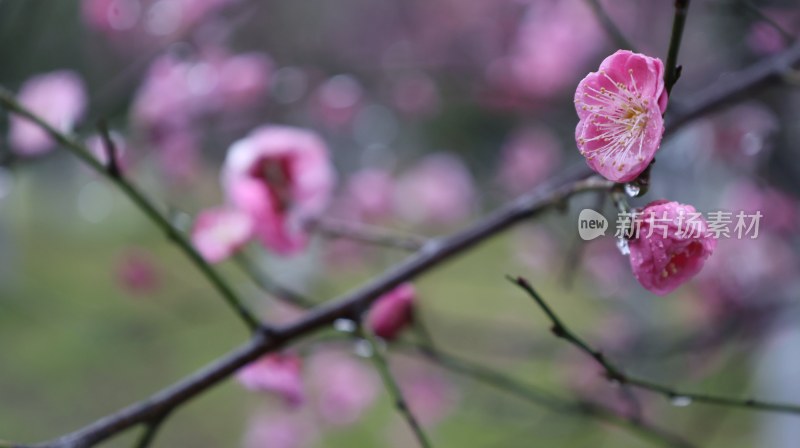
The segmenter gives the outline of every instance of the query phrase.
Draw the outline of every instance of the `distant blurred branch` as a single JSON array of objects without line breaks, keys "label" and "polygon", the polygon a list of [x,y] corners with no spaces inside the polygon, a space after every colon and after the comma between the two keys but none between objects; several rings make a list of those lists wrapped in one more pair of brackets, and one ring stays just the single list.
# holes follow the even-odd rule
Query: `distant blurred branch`
[{"label": "distant blurred branch", "polygon": [[738,101],[766,87],[780,83],[795,71],[794,66],[800,63],[800,41],[783,52],[760,61],[740,71],[726,74],[707,88],[691,95],[691,100],[686,103],[681,103],[678,107],[670,106],[666,128],[666,134],[672,133],[695,119],[727,105]]},{"label": "distant blurred branch", "polygon": [[290,305],[305,309],[313,308],[317,303],[282,285],[272,278],[262,269],[248,256],[244,253],[238,253],[234,258],[235,262],[240,268],[258,288],[277,299]]},{"label": "distant blurred branch", "polygon": [[585,0],[589,7],[591,7],[595,15],[615,45],[621,49],[625,49],[636,52],[636,50],[632,43],[627,39],[601,4],[599,0]]},{"label": "distant blurred branch", "polygon": [[785,29],[768,15],[763,12],[760,8],[748,0],[738,0],[742,7],[746,9],[756,17],[767,24],[778,32],[781,36],[786,44],[791,44],[797,39],[794,35]]},{"label": "distant blurred branch", "polygon": [[373,226],[367,224],[344,221],[326,217],[310,220],[307,225],[310,229],[330,238],[340,238],[347,239],[363,243],[400,249],[414,252],[422,248],[425,243],[426,239],[420,236],[401,234],[397,232]]},{"label": "distant blurred branch", "polygon": [[606,358],[606,356],[577,335],[563,323],[557,315],[525,279],[520,277],[509,279],[530,295],[552,323],[551,331],[555,336],[568,342],[595,360],[596,363],[604,369],[606,378],[621,385],[628,385],[662,395],[679,405],[687,405],[695,402],[723,406],[792,414],[800,414],[800,405],[777,403],[751,399],[740,399],[717,395],[683,392],[667,386],[627,374],[620,368]]}]

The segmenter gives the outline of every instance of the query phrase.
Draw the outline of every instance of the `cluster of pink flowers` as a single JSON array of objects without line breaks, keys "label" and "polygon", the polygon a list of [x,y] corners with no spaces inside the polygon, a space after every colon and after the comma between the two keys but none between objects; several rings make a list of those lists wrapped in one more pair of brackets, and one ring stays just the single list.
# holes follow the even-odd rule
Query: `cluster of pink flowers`
[{"label": "cluster of pink flowers", "polygon": [[208,261],[217,262],[228,257],[252,237],[256,238],[267,248],[278,254],[289,255],[302,250],[308,241],[305,227],[307,220],[323,211],[328,204],[335,181],[335,175],[325,143],[311,131],[284,126],[264,126],[254,130],[246,137],[231,144],[222,172],[222,183],[229,205],[225,208],[206,211],[196,222],[192,235],[195,245]]},{"label": "cluster of pink flowers", "polygon": [[[579,120],[576,130],[576,140],[579,150],[591,168],[606,178],[615,182],[629,182],[635,180],[650,164],[660,146],[664,128],[663,116],[667,105],[667,94],[664,82],[664,67],[659,59],[620,49],[604,60],[597,72],[590,73],[579,83],[575,95],[575,105]],[[630,263],[634,275],[643,287],[658,295],[667,294],[697,274],[716,247],[716,241],[708,231],[706,221],[700,216],[694,232],[687,232],[680,228],[685,216],[697,216],[696,210],[691,206],[662,200],[649,203],[641,211],[641,226],[635,236],[626,242],[629,249]],[[654,232],[649,227],[657,219],[660,231]]]}]

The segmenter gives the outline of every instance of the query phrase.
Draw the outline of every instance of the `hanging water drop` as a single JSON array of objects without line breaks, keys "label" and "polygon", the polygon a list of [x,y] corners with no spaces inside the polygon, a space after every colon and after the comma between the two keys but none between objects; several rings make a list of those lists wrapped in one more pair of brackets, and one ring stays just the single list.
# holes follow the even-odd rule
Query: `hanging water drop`
[{"label": "hanging water drop", "polygon": [[640,194],[641,190],[639,186],[633,183],[629,183],[625,184],[624,188],[626,195],[632,198],[636,197]]},{"label": "hanging water drop", "polygon": [[673,406],[680,407],[684,407],[688,406],[692,403],[692,399],[690,397],[678,395],[674,395],[676,396],[671,397],[671,403]]},{"label": "hanging water drop", "polygon": [[621,254],[626,256],[630,254],[629,244],[627,239],[625,238],[619,238],[616,243],[617,247]]},{"label": "hanging water drop", "polygon": [[352,333],[356,331],[357,325],[353,320],[349,319],[340,318],[335,320],[333,324],[334,330],[345,333]]}]

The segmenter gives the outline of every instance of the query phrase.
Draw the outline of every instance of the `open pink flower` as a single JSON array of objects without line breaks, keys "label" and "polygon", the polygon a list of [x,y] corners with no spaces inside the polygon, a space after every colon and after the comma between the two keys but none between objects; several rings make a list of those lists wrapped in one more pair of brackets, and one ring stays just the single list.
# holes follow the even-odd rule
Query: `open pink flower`
[{"label": "open pink flower", "polygon": [[[33,77],[23,84],[18,95],[18,101],[56,129],[62,131],[69,132],[84,113],[87,100],[84,84],[76,73],[68,70],[62,70]],[[24,118],[15,115],[10,118],[10,129],[9,136],[11,147],[20,155],[35,155],[44,153],[53,148],[54,142],[42,129],[32,122]]]},{"label": "open pink flower", "polygon": [[216,208],[203,211],[198,217],[192,231],[192,241],[194,245],[207,261],[213,263],[223,261],[232,255],[248,241],[252,235],[253,223],[249,215],[235,209],[225,208]]},{"label": "open pink flower", "polygon": [[692,206],[660,200],[646,205],[636,220],[639,226],[638,235],[629,241],[631,267],[636,278],[647,290],[659,295],[664,295],[670,292],[697,274],[713,251],[717,242],[707,231],[707,223]]},{"label": "open pink flower", "polygon": [[412,284],[405,283],[380,297],[371,307],[367,317],[367,322],[370,329],[378,336],[387,340],[392,340],[405,328],[410,324],[413,318],[413,305],[416,295],[416,291]]},{"label": "open pink flower", "polygon": [[576,129],[576,140],[580,151],[591,168],[611,181],[626,182],[636,179],[652,160],[660,145],[664,130],[663,114],[668,103],[663,78],[664,69],[661,60],[625,50],[619,50],[601,63],[599,71],[590,73],[579,84],[575,94],[575,105],[580,120]]},{"label": "open pink flower", "polygon": [[302,366],[302,360],[294,354],[269,354],[242,368],[237,374],[237,379],[247,389],[260,392],[274,393],[281,397],[288,406],[296,407],[304,401],[304,387],[301,374]]},{"label": "open pink flower", "polygon": [[222,181],[228,198],[232,204],[250,216],[255,224],[255,234],[265,246],[280,254],[290,254],[301,250],[305,245],[307,238],[303,228],[304,221],[320,212],[327,206],[335,180],[335,176],[326,145],[313,133],[302,129],[283,126],[265,126],[254,130],[249,136],[234,143],[230,148],[223,168]]}]

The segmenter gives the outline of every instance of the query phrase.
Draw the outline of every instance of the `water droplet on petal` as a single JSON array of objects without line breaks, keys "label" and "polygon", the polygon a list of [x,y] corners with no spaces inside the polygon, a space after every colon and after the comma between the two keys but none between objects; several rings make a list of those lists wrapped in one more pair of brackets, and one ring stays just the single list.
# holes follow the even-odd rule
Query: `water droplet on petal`
[{"label": "water droplet on petal", "polygon": [[341,318],[335,320],[333,324],[335,330],[340,332],[347,333],[353,333],[356,329],[356,324],[353,320]]},{"label": "water droplet on petal", "polygon": [[684,407],[688,406],[692,403],[692,399],[690,397],[677,395],[678,396],[673,396],[670,401],[673,406],[680,407]]},{"label": "water droplet on petal", "polygon": [[627,196],[633,198],[638,196],[641,190],[639,186],[635,184],[631,183],[627,183],[624,187],[625,192]]},{"label": "water droplet on petal", "polygon": [[616,243],[617,247],[621,254],[626,256],[630,254],[629,244],[627,239],[625,238],[619,238]]}]

